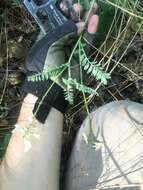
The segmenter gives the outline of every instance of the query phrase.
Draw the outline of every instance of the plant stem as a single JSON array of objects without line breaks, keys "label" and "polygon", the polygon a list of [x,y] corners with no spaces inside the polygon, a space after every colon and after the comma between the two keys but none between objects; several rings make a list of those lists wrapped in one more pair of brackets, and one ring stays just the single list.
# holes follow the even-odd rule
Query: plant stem
[{"label": "plant stem", "polygon": [[[83,32],[82,35],[81,33],[73,49],[69,58],[68,63],[70,64],[72,58],[77,47],[78,47],[79,41],[80,43],[83,36]],[[85,21],[85,26],[87,24],[90,14],[94,5],[96,1],[97,0],[93,0],[89,11]]]},{"label": "plant stem", "polygon": [[[53,81],[53,82],[49,88],[47,90],[43,96],[40,102],[39,103],[39,104],[36,110],[33,115],[35,117],[37,113],[38,112],[41,105],[44,100],[51,89],[55,83],[55,81]],[[66,68],[65,68],[56,76],[55,80],[56,79],[63,73]]]}]

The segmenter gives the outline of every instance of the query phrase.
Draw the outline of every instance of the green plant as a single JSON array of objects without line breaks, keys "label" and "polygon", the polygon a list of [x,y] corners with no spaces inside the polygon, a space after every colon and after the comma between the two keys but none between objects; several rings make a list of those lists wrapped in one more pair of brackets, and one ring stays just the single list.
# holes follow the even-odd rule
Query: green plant
[{"label": "green plant", "polygon": [[[79,63],[82,67],[86,73],[92,76],[97,80],[101,80],[100,81],[103,85],[107,85],[107,80],[110,79],[110,74],[104,71],[102,66],[93,61],[91,62],[87,56],[84,49],[84,45],[82,43],[80,39],[78,42],[77,48],[75,48],[73,54],[76,52],[77,55],[77,49],[79,52],[78,51],[79,61],[80,59]],[[90,94],[94,94],[98,95],[98,94],[94,89],[87,87],[87,86],[77,82],[77,80],[70,77],[70,73],[67,79],[63,78],[62,79],[65,85],[66,85],[65,94],[65,99],[69,101],[70,104],[73,104],[73,102],[74,94],[73,96],[74,89],[78,90],[78,91]],[[71,68],[70,61],[67,62],[69,63],[63,64],[61,66],[53,68],[54,69],[45,70],[41,73],[28,77],[28,80],[34,82],[36,82],[46,80],[50,77],[55,77],[59,75],[61,71],[62,72],[66,70],[64,69],[69,69]]]},{"label": "green plant", "polygon": [[91,76],[95,77],[96,80],[100,80],[102,84],[107,85],[107,80],[111,78],[110,74],[104,71],[103,68],[100,63],[96,64],[98,63],[94,61],[90,61],[86,54],[82,43],[80,41],[79,43],[79,47],[80,55],[79,60],[80,58],[80,63],[83,68],[86,72],[86,73],[91,75]]},{"label": "green plant", "polygon": [[66,64],[62,64],[61,66],[46,70],[46,69],[41,73],[35,74],[31,76],[28,77],[28,81],[36,82],[41,81],[47,80],[51,77],[56,77],[58,75],[67,68],[69,64],[67,62]]}]

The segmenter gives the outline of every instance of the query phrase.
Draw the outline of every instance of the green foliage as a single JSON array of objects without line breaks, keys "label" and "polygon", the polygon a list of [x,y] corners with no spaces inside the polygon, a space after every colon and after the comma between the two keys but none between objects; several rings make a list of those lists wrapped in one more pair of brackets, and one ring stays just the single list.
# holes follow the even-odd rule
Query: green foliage
[{"label": "green foliage", "polygon": [[98,0],[97,3],[99,8],[98,11],[99,17],[100,17],[98,29],[97,33],[96,33],[94,41],[95,41],[96,47],[100,47],[100,46],[104,41],[106,38],[108,33],[108,37],[112,36],[116,37],[118,33],[118,31],[120,24],[120,20],[122,13],[120,10],[116,9],[116,8],[105,1],[103,0]]},{"label": "green foliage", "polygon": [[73,98],[74,100],[73,91],[74,88],[79,91],[84,93],[93,94],[99,95],[98,94],[94,89],[93,89],[79,83],[78,83],[76,79],[71,79],[73,78],[64,79],[63,77],[63,81],[64,83],[67,87],[65,91],[65,98],[68,102],[69,101],[70,104],[73,104]]},{"label": "green foliage", "polygon": [[100,80],[102,84],[107,85],[107,80],[111,78],[110,74],[105,72],[104,70],[103,72],[103,66],[102,68],[101,64],[97,64],[97,62],[92,61],[92,62],[90,61],[86,55],[86,54],[83,47],[82,43],[79,43],[80,49],[79,47],[80,51],[80,63],[82,67],[83,67],[87,74],[89,74],[94,77],[95,77],[96,80]]},{"label": "green foliage", "polygon": [[67,100],[71,106],[72,104],[73,106],[74,100],[74,92],[72,86],[68,84],[67,87],[68,88],[64,90],[65,101],[66,100]]},{"label": "green foliage", "polygon": [[53,68],[54,69],[45,70],[41,73],[36,74],[28,77],[28,81],[36,82],[41,81],[47,80],[51,77],[54,77],[58,75],[67,68],[69,64],[62,64],[61,66]]},{"label": "green foliage", "polygon": [[[101,65],[96,62],[90,61],[87,56],[84,49],[85,44],[83,44],[80,40],[77,47],[78,48],[78,52],[76,48],[74,53],[79,54],[79,60],[82,67],[86,73],[94,77],[95,79],[100,81],[101,83],[102,84],[107,85],[107,80],[111,78],[109,73],[106,73],[103,69]],[[76,79],[74,79],[69,76],[68,75],[68,79],[61,78],[63,79],[63,83],[66,85],[65,94],[65,99],[71,104],[73,104],[74,98],[74,89],[75,89],[81,92],[91,94],[95,93],[94,94],[98,95],[98,93],[93,89],[86,86],[82,84],[77,82]],[[36,82],[41,81],[43,81],[48,79],[51,77],[58,77],[64,70],[68,68],[70,69],[70,64],[69,62],[65,64],[62,64],[61,66],[53,68],[54,69],[44,70],[44,72],[33,75],[28,77],[28,81]]]},{"label": "green foliage", "polygon": [[115,3],[115,6],[116,5],[120,6],[120,7],[132,12],[133,11],[137,13],[138,14],[143,15],[143,14],[140,10],[142,9],[143,11],[143,8],[140,6],[142,2],[142,0],[131,0],[133,1],[125,0],[118,0],[115,2],[113,0],[110,2]]},{"label": "green foliage", "polygon": [[80,0],[80,4],[83,6],[86,11],[88,11],[89,10],[91,6],[92,0]]},{"label": "green foliage", "polygon": [[63,81],[68,87],[68,85],[73,86],[73,87],[81,92],[92,94],[92,93],[96,93],[96,95],[98,95],[95,91],[95,90],[86,86],[79,83],[78,83],[76,79],[69,78],[67,79],[63,79]]}]

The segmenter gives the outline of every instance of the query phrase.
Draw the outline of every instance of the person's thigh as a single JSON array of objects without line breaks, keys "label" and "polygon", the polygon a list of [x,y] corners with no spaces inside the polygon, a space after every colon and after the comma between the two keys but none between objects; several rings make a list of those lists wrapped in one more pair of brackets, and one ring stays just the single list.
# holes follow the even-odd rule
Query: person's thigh
[{"label": "person's thigh", "polygon": [[90,190],[95,188],[105,188],[109,189],[114,187],[116,189],[119,184],[121,188],[126,188],[129,186],[134,186],[137,184],[143,184],[143,105],[134,102],[128,101],[119,101],[110,103],[102,107],[91,113],[93,134],[93,137],[89,139],[89,135],[91,137],[88,117],[84,122],[81,127],[77,135],[73,150],[70,158],[66,182],[65,190]]}]

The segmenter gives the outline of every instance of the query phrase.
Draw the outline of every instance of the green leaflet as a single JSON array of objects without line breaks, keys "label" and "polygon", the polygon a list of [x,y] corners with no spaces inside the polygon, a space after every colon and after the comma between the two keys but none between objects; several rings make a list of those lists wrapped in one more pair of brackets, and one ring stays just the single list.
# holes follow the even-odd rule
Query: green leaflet
[{"label": "green leaflet", "polygon": [[98,93],[93,89],[81,84],[76,81],[76,79],[71,79],[73,78],[64,79],[64,78],[62,79],[64,83],[67,87],[67,89],[65,91],[65,99],[69,101],[70,104],[73,104],[73,88],[74,88],[79,91],[82,92],[90,94],[94,94],[98,95]]},{"label": "green leaflet", "polygon": [[74,100],[74,95],[72,86],[69,85],[67,89],[65,91],[64,89],[64,94],[65,100],[67,100],[71,106],[72,104],[73,106]]},{"label": "green leaflet", "polygon": [[53,68],[53,69],[46,70],[41,73],[36,74],[28,77],[27,80],[33,82],[43,81],[49,79],[50,77],[54,77],[58,75],[67,68],[69,64],[65,63],[67,64],[62,64],[61,66]]},{"label": "green leaflet", "polygon": [[72,105],[74,102],[74,94],[72,85],[71,80],[71,78],[70,78],[67,80],[63,78],[62,79],[64,83],[65,83],[67,87],[64,91],[65,98],[69,103],[70,104]]},{"label": "green leaflet", "polygon": [[80,63],[83,68],[86,72],[86,73],[91,75],[91,76],[95,77],[96,80],[100,80],[101,83],[105,85],[107,85],[107,80],[111,78],[110,74],[105,72],[100,64],[97,64],[97,62],[91,62],[86,55],[86,54],[81,42],[79,44],[80,54],[81,56],[79,57]]}]

